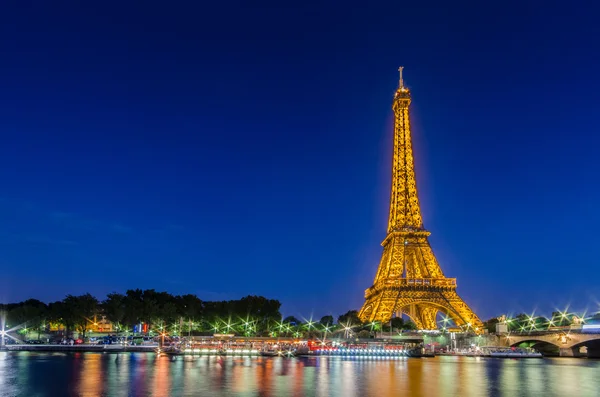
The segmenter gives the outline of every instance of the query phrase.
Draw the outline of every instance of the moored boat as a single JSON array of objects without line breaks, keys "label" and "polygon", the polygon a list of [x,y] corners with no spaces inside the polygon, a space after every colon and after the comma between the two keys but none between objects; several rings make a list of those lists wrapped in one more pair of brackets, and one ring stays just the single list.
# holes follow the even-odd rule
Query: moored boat
[{"label": "moored boat", "polygon": [[266,357],[290,357],[295,356],[295,353],[291,350],[274,350],[266,349],[261,351],[260,350],[260,355]]},{"label": "moored boat", "polygon": [[491,357],[500,358],[543,358],[542,354],[532,349],[512,348],[493,348],[495,349],[490,349],[489,354]]}]

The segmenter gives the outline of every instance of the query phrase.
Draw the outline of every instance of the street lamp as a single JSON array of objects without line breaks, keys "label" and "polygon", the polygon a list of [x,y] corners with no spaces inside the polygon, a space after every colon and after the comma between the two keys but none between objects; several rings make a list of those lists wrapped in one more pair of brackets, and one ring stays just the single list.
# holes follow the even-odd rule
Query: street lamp
[{"label": "street lamp", "polygon": [[5,338],[6,334],[5,327],[5,313],[3,312],[1,313],[0,314],[0,348],[5,346]]},{"label": "street lamp", "polygon": [[348,339],[350,334],[351,328],[347,326],[343,329],[345,329],[345,338]]}]

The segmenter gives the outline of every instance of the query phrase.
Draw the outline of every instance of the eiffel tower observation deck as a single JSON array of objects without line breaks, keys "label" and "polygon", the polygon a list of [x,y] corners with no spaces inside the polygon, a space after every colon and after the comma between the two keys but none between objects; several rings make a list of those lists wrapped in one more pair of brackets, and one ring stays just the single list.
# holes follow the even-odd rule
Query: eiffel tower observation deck
[{"label": "eiffel tower observation deck", "polygon": [[395,93],[392,107],[395,114],[391,197],[390,202],[387,235],[382,243],[383,254],[372,286],[365,291],[365,302],[359,313],[360,319],[365,322],[377,321],[388,322],[394,314],[399,315],[404,314],[411,318],[419,329],[428,330],[437,329],[437,315],[440,311],[463,329],[478,333],[483,331],[482,322],[456,292],[456,279],[446,277],[437,261],[428,241],[429,232],[424,229],[417,190],[411,136],[409,109],[411,98],[410,90],[404,85],[402,74],[403,68],[399,67],[400,77],[399,86]]}]

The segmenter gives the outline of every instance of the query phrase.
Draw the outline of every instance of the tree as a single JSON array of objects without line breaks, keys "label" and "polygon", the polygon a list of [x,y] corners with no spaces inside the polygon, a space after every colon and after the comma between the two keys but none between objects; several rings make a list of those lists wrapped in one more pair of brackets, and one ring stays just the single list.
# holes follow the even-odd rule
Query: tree
[{"label": "tree", "polygon": [[358,332],[357,337],[363,339],[369,338],[370,336],[370,332],[367,330],[362,330]]},{"label": "tree", "polygon": [[521,314],[516,315],[513,319],[507,320],[509,330],[512,331],[517,331],[526,330],[529,324],[529,315],[528,315],[524,313],[519,313]]},{"label": "tree", "polygon": [[71,318],[67,315],[65,305],[63,301],[56,301],[58,302],[53,302],[48,305],[48,313],[47,317],[48,321],[58,324],[62,324],[65,328],[66,336],[72,331],[73,325],[71,322]]},{"label": "tree", "polygon": [[295,317],[293,316],[289,316],[285,318],[284,318],[282,322],[285,323],[286,323],[292,326],[297,326],[301,325],[302,322]]},{"label": "tree", "polygon": [[8,312],[7,319],[9,323],[21,327],[21,331],[27,340],[27,336],[30,331],[37,331],[39,340],[40,333],[45,325],[48,308],[43,302],[35,299],[30,299],[14,305],[11,305],[12,309]]},{"label": "tree", "polygon": [[401,330],[404,329],[405,325],[405,322],[403,318],[401,317],[395,317],[391,319],[391,325],[393,329]]},{"label": "tree", "polygon": [[190,294],[185,295],[176,297],[177,304],[180,315],[185,318],[194,321],[198,320],[202,317],[203,311],[203,303],[196,295]]},{"label": "tree", "polygon": [[417,330],[417,327],[415,323],[409,320],[410,321],[404,321],[402,328],[404,330]]},{"label": "tree", "polygon": [[488,330],[489,333],[495,333],[496,331],[496,324],[500,323],[499,322],[498,318],[494,317],[489,319],[483,323],[484,328]]},{"label": "tree", "polygon": [[236,309],[235,314],[243,318],[248,316],[259,320],[262,324],[266,324],[271,320],[278,320],[282,317],[280,312],[281,304],[278,300],[268,299],[261,296],[247,296],[237,301],[233,301]]},{"label": "tree", "polygon": [[98,311],[99,307],[99,303],[97,299],[88,293],[78,296],[68,295],[63,301],[62,312],[62,316],[66,323],[72,326],[81,333],[83,339],[85,338],[87,330],[87,325],[92,322],[91,319]]},{"label": "tree", "polygon": [[126,291],[124,300],[125,306],[124,322],[132,332],[134,326],[140,323],[152,324],[153,322],[162,323],[163,314],[159,311],[159,298],[155,290],[151,289],[147,290],[136,289]]},{"label": "tree", "polygon": [[183,324],[186,328],[189,334],[192,330],[198,323],[202,319],[203,309],[203,303],[196,295],[190,294],[175,297],[175,301],[177,306],[177,310],[182,319]]},{"label": "tree", "polygon": [[[281,304],[278,300],[270,299],[260,296],[247,296],[237,300],[208,302],[204,302],[192,294],[174,296],[166,292],[158,292],[153,289],[131,289],[122,294],[114,292],[107,295],[100,305],[96,298],[88,294],[78,296],[68,295],[61,301],[51,303],[47,306],[42,302],[31,300],[25,302],[0,305],[0,309],[10,313],[10,324],[20,324],[28,330],[41,327],[46,321],[63,325],[68,335],[72,335],[73,331],[79,331],[84,338],[89,324],[96,314],[101,314],[116,326],[122,325],[124,330],[133,329],[136,324],[145,323],[162,331],[175,332],[191,331],[193,328],[213,332],[233,332],[248,335],[265,335],[277,331],[298,334],[301,321],[294,317],[289,317],[284,320],[287,326],[283,327],[279,321],[282,317],[280,312]],[[332,325],[333,321],[330,315],[327,324]],[[297,324],[295,329],[293,323]]]},{"label": "tree", "polygon": [[325,326],[329,326],[333,324],[334,323],[334,319],[332,315],[326,315],[321,318],[320,321],[319,321],[321,325]]},{"label": "tree", "polygon": [[154,305],[152,311],[154,315],[150,320],[157,323],[162,322],[168,324],[174,325],[176,331],[180,331],[178,324],[180,321],[181,317],[179,313],[177,301],[174,296],[166,292],[156,292],[153,290],[146,290],[144,293],[144,299],[148,296],[150,300]]},{"label": "tree", "polygon": [[550,320],[543,316],[539,316],[534,318],[532,322],[531,321],[534,330],[546,330],[550,324]]},{"label": "tree", "polygon": [[[228,332],[232,329],[229,326],[230,323],[236,323],[244,325],[241,329],[245,333],[247,329],[244,324],[249,321],[253,323],[252,329],[258,334],[268,335],[277,328],[277,324],[281,317],[280,309],[281,305],[279,301],[259,296],[247,296],[239,300],[223,301],[204,302],[203,307],[203,320],[207,323],[207,328],[213,332],[217,330]],[[236,321],[241,319],[243,322]]]},{"label": "tree", "polygon": [[110,321],[117,326],[122,323],[125,317],[126,312],[126,308],[125,295],[114,292],[108,294],[106,299],[102,302],[101,307],[106,318]]},{"label": "tree", "polygon": [[362,323],[358,316],[358,311],[354,310],[351,310],[339,316],[338,315],[338,319],[337,323],[344,326],[351,326],[349,327],[355,326],[363,324]]},{"label": "tree", "polygon": [[553,325],[556,326],[570,326],[572,323],[567,313],[564,313],[556,311],[551,313],[553,314],[552,315],[551,320]]}]

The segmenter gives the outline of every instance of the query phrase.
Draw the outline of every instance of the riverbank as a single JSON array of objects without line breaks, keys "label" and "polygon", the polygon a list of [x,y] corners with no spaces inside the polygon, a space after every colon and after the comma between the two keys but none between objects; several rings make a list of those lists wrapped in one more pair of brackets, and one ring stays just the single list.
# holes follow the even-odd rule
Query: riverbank
[{"label": "riverbank", "polygon": [[22,344],[16,345],[7,345],[1,348],[0,350],[7,351],[29,351],[52,352],[154,352],[158,345],[137,345],[133,346],[113,344],[115,345],[91,345],[87,344],[73,345],[41,344],[36,345]]}]

